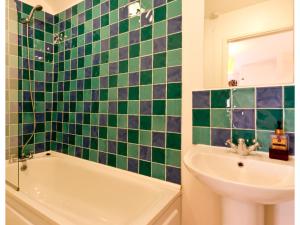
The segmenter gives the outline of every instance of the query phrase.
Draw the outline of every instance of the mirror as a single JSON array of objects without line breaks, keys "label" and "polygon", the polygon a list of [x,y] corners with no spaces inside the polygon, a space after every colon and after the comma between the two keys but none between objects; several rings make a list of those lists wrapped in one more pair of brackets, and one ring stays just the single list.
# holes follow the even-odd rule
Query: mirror
[{"label": "mirror", "polygon": [[231,86],[261,86],[291,84],[294,82],[294,45],[293,22],[293,0],[245,0],[241,1],[231,0],[205,0],[204,57],[204,88],[225,88]]}]

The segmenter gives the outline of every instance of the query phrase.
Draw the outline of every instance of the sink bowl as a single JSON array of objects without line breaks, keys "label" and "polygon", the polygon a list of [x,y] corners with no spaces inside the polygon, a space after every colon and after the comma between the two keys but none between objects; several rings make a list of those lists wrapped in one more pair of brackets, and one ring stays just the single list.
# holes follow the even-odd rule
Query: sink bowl
[{"label": "sink bowl", "polygon": [[276,204],[285,201],[292,200],[294,196],[294,170],[293,161],[286,162],[272,159],[269,159],[267,154],[256,152],[249,156],[240,156],[226,148],[202,146],[200,149],[196,149],[188,152],[184,159],[184,163],[190,172],[200,180],[222,196],[229,197],[234,199],[262,204]]},{"label": "sink bowl", "polygon": [[[222,197],[223,225],[227,224],[231,225],[238,224],[245,224],[246,220],[248,225],[254,224],[258,225],[263,224],[263,205],[268,204],[276,204],[294,199],[294,160],[286,161],[275,160],[269,158],[267,153],[259,152],[254,152],[248,156],[240,156],[236,153],[234,153],[228,148],[216,147],[201,145],[198,148],[190,151],[186,154],[183,161],[188,170],[199,180]],[[242,220],[237,219],[242,217]],[[237,216],[236,212],[240,214]]]}]

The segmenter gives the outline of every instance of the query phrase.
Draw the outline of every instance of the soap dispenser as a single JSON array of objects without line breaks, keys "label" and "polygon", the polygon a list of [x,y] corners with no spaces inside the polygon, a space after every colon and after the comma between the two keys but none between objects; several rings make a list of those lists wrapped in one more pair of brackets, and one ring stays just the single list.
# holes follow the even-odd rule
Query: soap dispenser
[{"label": "soap dispenser", "polygon": [[284,134],[284,132],[282,126],[282,122],[280,121],[277,122],[277,127],[274,134],[271,135],[270,138],[269,157],[273,159],[285,160],[286,162],[289,158],[289,139],[288,135]]}]

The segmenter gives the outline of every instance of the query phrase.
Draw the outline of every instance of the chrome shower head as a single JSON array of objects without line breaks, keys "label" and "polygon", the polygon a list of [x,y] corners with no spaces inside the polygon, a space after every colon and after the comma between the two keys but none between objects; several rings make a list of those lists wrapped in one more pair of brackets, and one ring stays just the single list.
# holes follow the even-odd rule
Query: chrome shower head
[{"label": "chrome shower head", "polygon": [[36,5],[31,11],[28,17],[24,18],[23,18],[19,21],[24,24],[29,23],[30,23],[31,20],[33,16],[35,11],[40,11],[44,8],[40,5]]}]

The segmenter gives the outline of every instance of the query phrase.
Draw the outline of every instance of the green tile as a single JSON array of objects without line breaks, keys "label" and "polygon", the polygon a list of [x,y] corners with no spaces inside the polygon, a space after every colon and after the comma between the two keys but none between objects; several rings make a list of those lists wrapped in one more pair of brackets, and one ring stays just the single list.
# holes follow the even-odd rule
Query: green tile
[{"label": "green tile", "polygon": [[153,146],[152,151],[152,161],[158,163],[165,164],[165,157],[166,159],[165,153],[165,149],[159,148],[154,148]]},{"label": "green tile", "polygon": [[139,131],[137,130],[129,129],[128,132],[128,141],[129,143],[133,143],[138,144],[139,142]]},{"label": "green tile", "polygon": [[181,134],[173,133],[167,133],[167,142],[166,147],[172,149],[176,149],[180,150],[181,148]]},{"label": "green tile", "polygon": [[145,41],[151,39],[152,37],[152,26],[150,25],[151,26],[143,27],[141,30],[141,41]]},{"label": "green tile", "polygon": [[149,145],[147,146],[151,145],[151,131],[141,130],[140,131],[140,144],[143,145]]},{"label": "green tile", "polygon": [[166,120],[165,116],[153,116],[152,119],[152,129],[156,131],[165,131],[166,127]]},{"label": "green tile", "polygon": [[167,100],[167,115],[181,116],[181,100]]},{"label": "green tile", "polygon": [[166,161],[167,165],[178,167],[180,167],[181,157],[181,151],[174,150],[168,149],[167,148],[166,157]]},{"label": "green tile", "polygon": [[144,86],[140,86],[140,100],[152,100],[152,85],[142,85]]},{"label": "green tile", "polygon": [[153,107],[152,111],[153,115],[165,115],[166,108],[166,104],[165,100],[153,100]]},{"label": "green tile", "polygon": [[167,27],[166,29],[167,25],[166,27],[166,21],[160,21],[162,22],[155,23],[153,29],[153,34],[154,38],[165,36],[167,32],[166,31]]},{"label": "green tile", "polygon": [[140,160],[139,163],[139,173],[143,175],[150,176],[151,176],[151,163],[149,162],[145,162],[147,161]]},{"label": "green tile", "polygon": [[153,59],[153,68],[158,68],[165,67],[166,65],[166,53],[161,53],[157,54],[154,54]]},{"label": "green tile", "polygon": [[152,71],[150,70],[146,71],[142,71],[140,76],[141,76],[140,80],[140,84],[143,85],[151,84],[152,82]]},{"label": "green tile", "polygon": [[120,34],[128,31],[129,29],[129,23],[128,19],[124,20],[119,23],[119,32]]},{"label": "green tile", "polygon": [[210,110],[208,109],[193,109],[193,126],[208,126],[206,127],[210,126]]},{"label": "green tile", "polygon": [[164,5],[160,7],[154,9],[154,22],[159,22],[166,19],[166,5]]},{"label": "green tile", "polygon": [[121,156],[122,155],[117,155],[116,163],[116,167],[122,169],[127,170],[127,157]]},{"label": "green tile", "polygon": [[182,1],[180,0],[173,0],[175,1],[171,1],[167,6],[167,17],[170,18],[181,15],[182,7]]},{"label": "green tile", "polygon": [[170,35],[168,37],[168,50],[170,50],[177,49],[182,47],[182,33],[178,33]]},{"label": "green tile", "polygon": [[140,44],[133,44],[135,45],[131,45],[129,48],[129,56],[130,58],[137,57],[140,55]]},{"label": "green tile", "polygon": [[255,96],[255,89],[253,88],[247,88],[243,89],[233,89],[232,93],[233,97],[233,107],[236,108],[254,108],[255,106],[254,102]]},{"label": "green tile", "polygon": [[181,83],[170,83],[168,84],[167,85],[167,98],[170,99],[177,99],[181,98],[181,85],[182,87]]},{"label": "green tile", "polygon": [[138,146],[137,144],[133,144],[129,143],[128,146],[128,157],[137,158],[138,158]]},{"label": "green tile", "polygon": [[152,163],[152,177],[157,178],[163,180],[165,180],[165,165],[160,164],[156,163]]},{"label": "green tile", "polygon": [[110,10],[112,11],[118,8],[118,0],[110,0]]},{"label": "green tile", "polygon": [[201,144],[210,145],[210,128],[208,127],[193,127],[193,144]]},{"label": "green tile", "polygon": [[258,130],[275,130],[277,126],[277,121],[283,121],[283,111],[280,109],[257,109],[257,117],[256,126]]},{"label": "green tile", "polygon": [[151,116],[140,116],[140,129],[145,130],[151,130],[151,123],[152,119],[151,121]]},{"label": "green tile", "polygon": [[285,109],[284,112],[284,130],[287,132],[294,132],[295,130],[295,113],[294,109]]},{"label": "green tile", "polygon": [[139,112],[139,101],[129,101],[128,104],[128,114],[138,114]]},{"label": "green tile", "polygon": [[226,128],[230,128],[231,126],[231,112],[226,109],[211,109],[211,126],[213,127]]},{"label": "green tile", "polygon": [[181,49],[177,49],[177,50],[168,51],[167,56],[167,63],[168,67],[181,65],[182,63],[182,51]]},{"label": "green tile", "polygon": [[287,108],[295,108],[295,87],[293,86],[287,86],[285,87],[284,88],[284,107]]},{"label": "green tile", "polygon": [[259,150],[267,152],[269,151],[270,139],[271,141],[270,136],[271,134],[275,132],[267,131],[256,131],[256,138],[258,142],[259,142],[261,146]]},{"label": "green tile", "polygon": [[152,40],[147,41],[141,42],[141,51],[140,53],[143,57],[144,55],[148,55],[152,54]]},{"label": "green tile", "polygon": [[232,138],[233,142],[237,144],[238,142],[238,138],[242,138],[245,139],[247,145],[252,145],[253,143],[254,138],[255,140],[255,130],[245,130],[237,129],[233,129],[232,132]]},{"label": "green tile", "polygon": [[227,90],[212,90],[211,93],[211,107],[214,108],[223,108],[230,107],[230,90],[226,89]]}]

